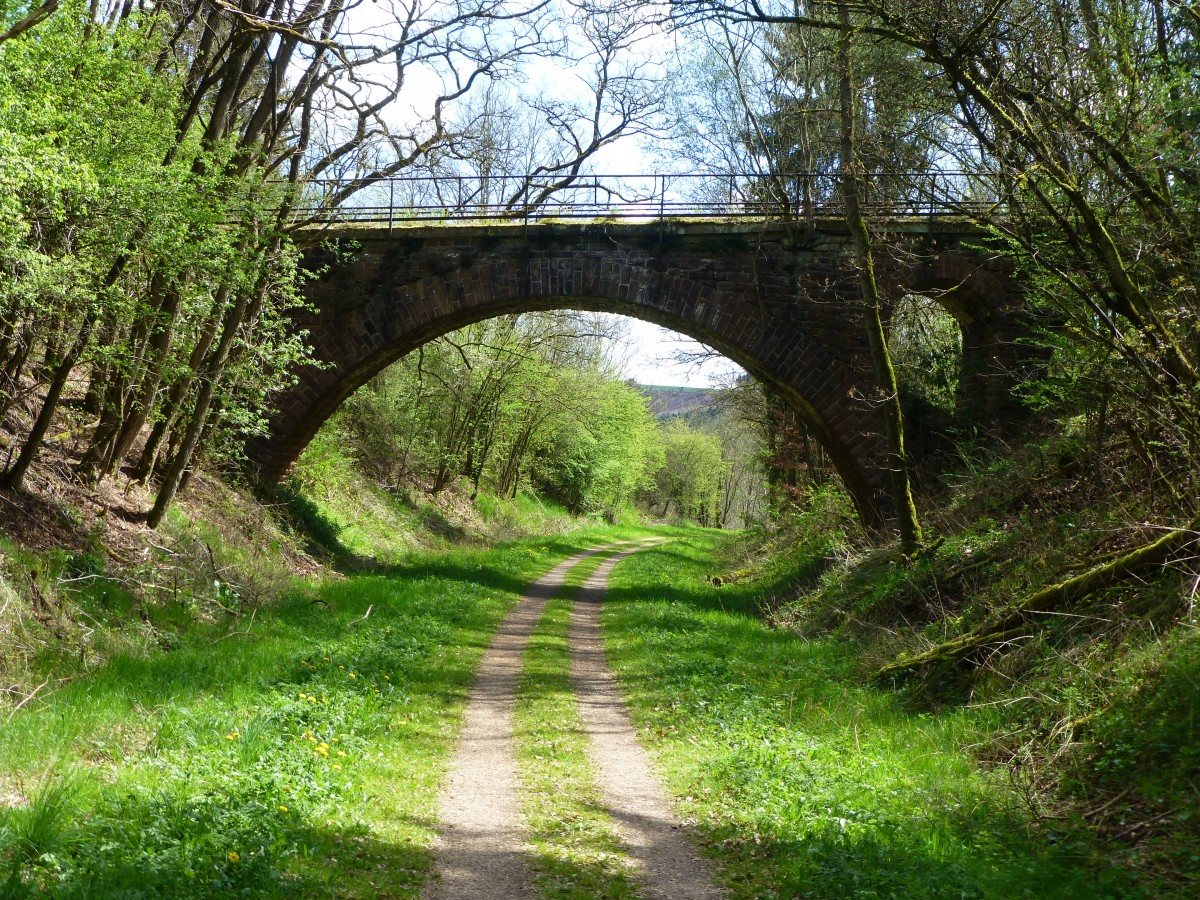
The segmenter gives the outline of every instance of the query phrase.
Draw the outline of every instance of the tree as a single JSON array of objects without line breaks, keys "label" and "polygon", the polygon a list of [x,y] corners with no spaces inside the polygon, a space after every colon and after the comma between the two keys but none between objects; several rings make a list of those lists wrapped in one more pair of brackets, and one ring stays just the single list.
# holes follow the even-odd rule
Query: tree
[{"label": "tree", "polygon": [[[325,0],[212,4],[196,0],[144,5],[72,2],[38,28],[3,18],[0,46],[0,188],[0,410],[39,399],[3,479],[19,489],[52,429],[72,375],[86,367],[87,444],[77,470],[94,483],[129,466],[130,476],[159,485],[148,519],[157,526],[204,451],[261,427],[265,405],[304,349],[289,325],[289,311],[300,302],[297,243],[310,239],[305,223],[401,172],[438,172],[439,161],[469,154],[482,143],[473,133],[492,113],[473,118],[457,111],[474,92],[520,77],[524,60],[563,54],[555,7],[547,0],[516,5],[490,0],[444,0],[390,5],[384,18],[360,33],[350,15],[357,5]],[[630,22],[597,34],[575,61],[594,64],[588,111],[540,105],[543,154],[524,159],[549,180],[525,182],[520,208],[546,202],[584,172],[593,155],[625,130],[639,128],[653,98],[626,59]],[[410,122],[399,111],[410,97],[421,109]],[[151,432],[137,457],[131,454],[148,425]]]},{"label": "tree", "polygon": [[652,503],[661,505],[660,516],[667,517],[674,505],[676,515],[696,520],[703,526],[717,525],[721,503],[723,482],[728,468],[724,458],[720,441],[693,428],[683,421],[675,418],[663,430],[664,463],[656,476]]}]

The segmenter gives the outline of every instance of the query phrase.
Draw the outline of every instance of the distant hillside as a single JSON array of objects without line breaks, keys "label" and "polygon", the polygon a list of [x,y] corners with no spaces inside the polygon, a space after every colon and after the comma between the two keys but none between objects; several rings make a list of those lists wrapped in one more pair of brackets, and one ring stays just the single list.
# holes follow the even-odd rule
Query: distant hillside
[{"label": "distant hillside", "polygon": [[651,410],[658,418],[665,419],[702,413],[713,408],[717,399],[718,391],[712,388],[658,385],[644,385],[640,384],[636,386],[649,398]]}]

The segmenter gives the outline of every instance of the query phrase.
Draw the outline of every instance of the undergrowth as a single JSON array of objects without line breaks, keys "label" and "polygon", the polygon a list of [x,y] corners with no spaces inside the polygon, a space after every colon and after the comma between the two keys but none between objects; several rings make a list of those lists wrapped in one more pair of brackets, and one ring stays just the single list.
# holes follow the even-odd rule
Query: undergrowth
[{"label": "undergrowth", "polygon": [[[1200,761],[1196,754],[1200,644],[1193,607],[1197,580],[1194,555],[1183,555],[1142,579],[1110,587],[1067,609],[1036,615],[1026,631],[954,662],[928,666],[887,687],[912,712],[942,716],[986,709],[995,722],[971,742],[970,756],[1012,787],[1029,819],[1051,834],[1064,827],[1076,828],[1096,843],[1098,854],[1137,874],[1140,889],[1158,895],[1188,895],[1200,886]],[[942,483],[924,502],[930,547],[912,560],[841,526],[827,504],[810,506],[769,536],[750,536],[726,554],[728,569],[746,568],[756,591],[758,611],[770,625],[813,641],[832,639],[852,648],[853,679],[868,683],[882,666],[928,650],[977,627],[1045,585],[1065,580],[1153,538],[1172,517],[1170,508],[1144,508],[1126,482],[1130,473],[1114,450],[1106,458],[1071,430],[1000,454],[964,453],[970,469],[942,476]],[[772,577],[789,571],[793,577],[772,587]]]},{"label": "undergrowth", "polygon": [[646,550],[623,562],[614,573],[605,619],[610,657],[648,741],[682,806],[723,866],[733,896],[747,898],[881,896],[903,897],[1128,896],[1134,886],[1098,854],[1090,834],[1065,822],[1051,826],[1032,817],[1020,796],[999,773],[981,770],[971,748],[991,740],[1002,717],[991,707],[915,711],[891,690],[861,684],[857,645],[847,634],[803,637],[767,625],[756,613],[767,584],[754,578],[715,587],[707,577],[711,557],[727,539],[709,534]]}]

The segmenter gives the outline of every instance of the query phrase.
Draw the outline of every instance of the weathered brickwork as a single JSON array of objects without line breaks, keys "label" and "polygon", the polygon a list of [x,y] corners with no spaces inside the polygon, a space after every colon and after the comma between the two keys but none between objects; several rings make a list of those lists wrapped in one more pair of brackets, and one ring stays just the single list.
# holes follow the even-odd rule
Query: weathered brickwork
[{"label": "weathered brickwork", "polygon": [[[314,311],[296,325],[309,330],[314,358],[325,365],[299,368],[295,387],[278,396],[268,435],[249,444],[248,453],[269,479],[281,478],[328,416],[371,376],[426,341],[469,323],[501,314],[566,307],[614,312],[652,321],[708,343],[790,400],[825,446],[867,523],[882,525],[891,512],[877,387],[865,335],[857,277],[847,236],[836,222],[800,237],[781,226],[706,223],[553,225],[408,228],[394,233],[348,229],[326,237],[361,245],[351,253],[310,252],[309,263],[326,271],[309,286]],[[960,246],[972,233],[964,226],[922,224],[922,228],[895,229],[878,264],[879,281],[890,292],[928,292],[940,300],[962,325],[965,358],[958,401],[961,414],[985,426],[1008,415],[1013,373],[1021,367],[1022,296],[1006,262]]]}]

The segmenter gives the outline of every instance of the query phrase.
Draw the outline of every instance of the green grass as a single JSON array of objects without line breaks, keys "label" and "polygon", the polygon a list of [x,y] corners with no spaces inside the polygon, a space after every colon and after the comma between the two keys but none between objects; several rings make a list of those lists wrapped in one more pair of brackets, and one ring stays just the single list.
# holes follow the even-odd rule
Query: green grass
[{"label": "green grass", "polygon": [[0,896],[104,897],[309,896],[414,896],[430,865],[437,786],[446,766],[465,693],[493,630],[530,580],[556,561],[604,540],[633,535],[629,530],[593,529],[563,538],[519,543],[487,551],[416,557],[387,574],[326,581],[224,626],[192,626],[165,650],[140,642],[18,712],[0,731]]},{"label": "green grass", "polygon": [[[646,529],[599,528],[481,551],[412,556],[391,571],[298,587],[281,600],[216,624],[199,624],[184,600],[143,606],[103,579],[82,582],[90,593],[73,600],[100,624],[128,620],[127,631],[97,627],[103,666],[84,667],[61,646],[23,663],[45,690],[0,727],[0,897],[416,896],[431,863],[436,798],[468,686],[492,632],[531,579],[559,560],[597,543],[645,535]],[[1134,883],[1099,858],[1088,835],[1062,820],[1035,826],[1002,771],[986,772],[977,759],[1005,721],[996,707],[911,712],[901,692],[862,684],[856,639],[772,631],[754,614],[764,594],[779,590],[786,573],[714,587],[709,583],[727,536],[693,529],[658,529],[678,540],[634,554],[616,569],[603,618],[609,654],[641,730],[686,820],[694,822],[735,897],[1084,897],[1137,895]],[[530,645],[517,720],[525,802],[542,889],[554,897],[631,896],[634,883],[599,795],[568,681],[567,601],[555,599]],[[1136,768],[1168,744],[1185,740],[1192,729],[1148,702],[1119,709],[1103,762],[1117,775]],[[1162,675],[1193,689],[1194,643],[1182,644]],[[597,556],[572,571],[568,585],[576,585],[601,562]],[[1125,720],[1136,721],[1142,743],[1121,742]]]},{"label": "green grass", "polygon": [[694,821],[735,897],[1074,897],[1129,896],[1134,891],[1117,870],[1094,858],[1088,838],[1066,826],[1054,832],[1034,830],[1019,800],[1000,773],[985,773],[970,751],[993,737],[995,715],[985,709],[946,709],[937,714],[908,712],[893,691],[864,686],[856,676],[855,647],[835,638],[802,638],[766,627],[755,615],[756,585],[740,583],[716,589],[705,581],[724,536],[696,531],[689,538],[636,554],[616,568],[603,618],[609,654],[638,723],[686,817]]},{"label": "green grass", "polygon": [[522,784],[522,807],[530,833],[536,882],[545,898],[605,898],[613,900],[635,896],[631,863],[621,846],[610,817],[604,809],[594,766],[588,757],[589,743],[570,682],[569,622],[573,596],[585,579],[614,551],[590,557],[574,567],[532,635],[525,657],[514,724],[517,757]]}]

